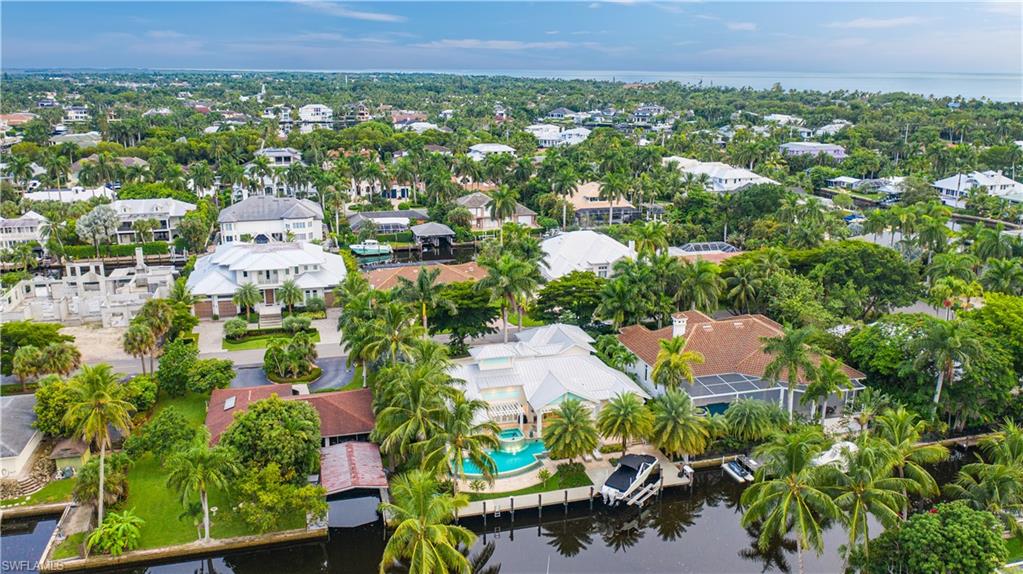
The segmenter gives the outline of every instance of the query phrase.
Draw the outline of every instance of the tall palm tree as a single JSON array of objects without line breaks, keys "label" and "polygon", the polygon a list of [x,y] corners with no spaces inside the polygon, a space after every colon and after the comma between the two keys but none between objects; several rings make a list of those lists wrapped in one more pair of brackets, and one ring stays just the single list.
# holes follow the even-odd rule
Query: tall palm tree
[{"label": "tall palm tree", "polygon": [[776,404],[754,399],[738,399],[730,404],[724,415],[730,434],[741,441],[762,441],[776,431],[784,420],[784,414]]},{"label": "tall palm tree", "polygon": [[254,308],[262,299],[261,293],[254,283],[248,282],[239,286],[232,297],[233,303],[245,312],[246,318],[252,312]]},{"label": "tall palm tree", "polygon": [[407,458],[426,441],[440,433],[448,410],[446,400],[453,400],[457,394],[446,371],[434,364],[419,364],[413,365],[402,363],[395,367],[390,367],[378,373],[377,388],[381,390],[374,398],[380,406],[372,438],[380,444],[383,451],[401,459]]},{"label": "tall palm tree", "polygon": [[670,387],[665,393],[652,401],[649,407],[653,417],[650,439],[652,443],[671,457],[683,456],[687,464],[690,456],[704,452],[713,438],[710,421],[693,402],[688,394]]},{"label": "tall palm tree", "polygon": [[567,228],[567,209],[568,203],[567,199],[575,194],[578,188],[579,180],[578,176],[574,170],[567,166],[558,170],[551,181],[551,191],[557,196],[562,198],[562,228]]},{"label": "tall palm tree", "polygon": [[826,485],[823,489],[832,496],[835,504],[842,512],[841,517],[849,532],[849,548],[850,552],[861,540],[864,556],[869,554],[869,516],[873,516],[886,528],[892,528],[901,521],[900,510],[908,504],[905,492],[914,485],[912,480],[891,475],[893,463],[890,452],[883,444],[873,444],[868,439],[859,443],[857,450],[847,453],[847,464],[845,470],[834,466],[824,466],[821,471]]},{"label": "tall palm tree", "polygon": [[676,294],[679,303],[690,309],[710,312],[717,308],[720,295],[726,284],[720,275],[720,268],[712,262],[698,258],[694,261],[682,263],[682,283]]},{"label": "tall palm tree", "polygon": [[[919,418],[916,414],[900,406],[896,409],[887,409],[875,419],[873,436],[887,443],[890,449],[895,472],[899,478],[907,478],[914,483],[913,488],[907,488],[905,494],[911,492],[930,497],[939,493],[938,485],[925,466],[937,463],[948,458],[949,452],[945,446],[938,444],[923,444],[922,437],[927,429],[927,423]],[[908,502],[901,510],[904,520],[908,514]]]},{"label": "tall palm tree", "polygon": [[558,408],[550,414],[551,420],[543,427],[543,437],[544,443],[554,458],[568,458],[571,463],[576,456],[581,456],[590,452],[597,448],[599,441],[598,431],[594,423],[590,409],[577,399],[569,398],[561,402]]},{"label": "tall palm tree", "polygon": [[1002,522],[1005,529],[1015,535],[1023,534],[1023,528],[1018,519],[1023,510],[1023,468],[1000,464],[992,464],[978,462],[966,465],[960,470],[955,481],[945,485],[943,489],[946,496],[954,499],[963,500],[972,508],[992,513]]},{"label": "tall palm tree", "polygon": [[167,463],[168,472],[167,481],[168,487],[179,492],[182,504],[189,505],[194,495],[198,494],[203,514],[203,541],[211,540],[208,493],[210,488],[227,489],[230,478],[239,472],[239,468],[231,452],[224,447],[219,446],[211,447],[209,443],[209,433],[202,427],[192,444],[185,450],[172,455]]},{"label": "tall palm tree", "polygon": [[990,259],[1007,259],[1012,257],[1014,240],[1004,232],[1005,226],[1000,223],[994,228],[985,228],[980,231],[974,246],[974,250],[978,258],[983,261]]},{"label": "tall palm tree", "polygon": [[829,397],[844,390],[852,388],[852,383],[839,361],[824,357],[816,369],[813,377],[807,386],[804,394],[801,398],[801,404],[808,402],[815,403],[811,413],[811,419],[817,408],[816,404],[819,400],[821,413],[820,418],[821,426],[824,427]]},{"label": "tall palm tree", "polygon": [[741,497],[741,504],[745,509],[741,524],[747,528],[756,524],[760,525],[759,547],[765,551],[774,540],[795,533],[800,574],[805,571],[803,556],[805,549],[812,548],[819,554],[823,551],[823,522],[841,517],[841,509],[823,489],[822,467],[814,466],[813,459],[820,452],[823,438],[816,429],[799,433],[781,435],[756,450],[756,456],[763,464],[757,472],[756,482],[744,491]]},{"label": "tall palm tree", "polygon": [[443,416],[440,430],[428,439],[424,445],[423,468],[435,468],[443,475],[454,474],[453,488],[457,495],[458,489],[458,480],[464,478],[464,464],[467,459],[482,470],[484,478],[490,480],[496,473],[498,468],[488,452],[498,448],[499,442],[497,438],[500,428],[495,422],[489,420],[479,423],[475,422],[487,408],[487,402],[478,399],[469,401],[462,393],[456,393],[447,412]]},{"label": "tall palm tree", "polygon": [[814,332],[811,328],[794,329],[785,327],[781,337],[761,337],[762,351],[772,357],[771,361],[765,368],[764,375],[768,380],[776,382],[780,380],[783,373],[787,384],[789,422],[793,422],[794,414],[794,392],[799,384],[801,376],[808,381],[813,380],[816,368],[811,359],[812,353],[817,353],[817,349],[810,342]]},{"label": "tall palm tree", "polygon": [[440,269],[430,269],[424,266],[420,268],[415,281],[399,276],[397,289],[401,300],[419,305],[423,329],[428,332],[428,312],[442,307],[452,313],[456,313],[456,308],[453,302],[444,295],[443,286],[435,283],[440,273]]},{"label": "tall palm tree", "polygon": [[42,354],[39,348],[33,345],[23,345],[16,350],[11,361],[12,363],[12,372],[21,384],[23,392],[27,392],[27,384],[29,379],[39,374]]},{"label": "tall palm tree", "polygon": [[603,436],[619,438],[622,444],[622,453],[626,453],[627,441],[644,438],[649,435],[652,429],[653,417],[649,410],[638,395],[631,393],[621,393],[609,401],[600,411],[597,421],[598,429]]},{"label": "tall palm tree", "polygon": [[989,259],[985,270],[981,278],[981,282],[985,290],[999,292],[1011,295],[1023,295],[1023,262],[1011,259]]},{"label": "tall palm tree", "polygon": [[636,319],[641,309],[641,302],[637,299],[635,291],[630,284],[622,280],[617,279],[607,281],[601,289],[598,306],[595,310],[595,316],[604,319],[611,320],[615,329],[622,327],[627,321],[631,322]]},{"label": "tall palm tree", "polygon": [[81,365],[82,359],[81,353],[74,344],[67,342],[54,342],[47,345],[41,349],[40,366],[41,373],[55,373],[64,376],[68,376]]},{"label": "tall palm tree", "polygon": [[126,353],[140,359],[142,367],[142,373],[146,375],[146,356],[151,354],[156,346],[156,339],[152,331],[146,324],[139,322],[132,322],[123,335],[123,348]]},{"label": "tall palm tree", "polygon": [[637,253],[641,256],[651,256],[662,250],[666,250],[668,246],[668,225],[654,221],[633,224],[630,233],[635,242],[635,248]]},{"label": "tall palm tree", "polygon": [[[206,192],[213,188],[215,180],[214,174],[209,165],[204,161],[199,161],[190,166],[189,171],[189,176],[194,189],[199,197],[205,196]],[[218,196],[214,193],[214,199]]]},{"label": "tall palm tree", "polygon": [[287,306],[289,312],[293,312],[294,306],[302,302],[304,298],[302,289],[297,284],[294,279],[288,279],[282,283],[280,287],[277,289],[276,298],[280,303]]},{"label": "tall palm tree", "polygon": [[503,186],[491,193],[491,198],[488,206],[490,218],[500,225],[500,244],[504,244],[504,222],[514,216],[516,209],[518,196],[517,192],[509,188]]},{"label": "tall palm tree", "polygon": [[495,261],[488,261],[482,262],[482,266],[487,269],[487,276],[477,282],[476,288],[489,291],[494,299],[501,303],[504,342],[508,342],[508,308],[518,306],[518,298],[528,296],[536,287],[537,282],[533,266],[526,262],[506,253]]},{"label": "tall palm tree", "polygon": [[695,378],[692,364],[703,364],[705,359],[701,352],[685,350],[687,341],[685,337],[677,337],[669,339],[663,339],[659,341],[659,351],[651,375],[655,384],[671,389],[676,389],[681,386],[683,380],[693,385]]},{"label": "tall palm tree", "polygon": [[380,510],[387,519],[388,526],[394,528],[394,532],[387,542],[381,560],[379,572],[385,574],[394,563],[400,560],[408,561],[409,574],[447,574],[451,572],[465,573],[470,570],[469,560],[459,550],[460,546],[470,547],[475,540],[475,535],[466,528],[450,524],[458,509],[467,505],[469,501],[462,495],[453,496],[439,491],[439,486],[434,476],[424,471],[414,470],[392,479],[391,488],[392,502],[381,503]]},{"label": "tall palm tree", "polygon": [[972,358],[980,354],[983,350],[980,342],[970,325],[958,320],[951,321],[938,321],[931,324],[926,328],[922,337],[914,340],[911,344],[911,350],[916,357],[913,364],[917,369],[932,368],[937,372],[933,402],[936,411],[944,384],[954,382],[957,364],[964,370],[969,369]]},{"label": "tall palm tree", "polygon": [[[85,365],[71,387],[73,399],[64,417],[64,424],[89,445],[98,445],[100,449],[99,480],[98,494],[104,492],[106,450],[110,447],[111,429],[115,429],[125,435],[131,425],[130,415],[134,408],[131,404],[122,399],[118,378],[107,363],[93,366]],[[101,494],[97,497],[98,511],[98,523],[102,524],[104,512],[104,498]]]},{"label": "tall palm tree", "polygon": [[613,209],[615,204],[628,193],[629,185],[625,175],[617,173],[607,173],[599,185],[599,198],[609,202],[609,210],[608,225],[613,225]]},{"label": "tall palm tree", "polygon": [[378,314],[366,336],[367,353],[388,358],[392,365],[396,364],[401,357],[409,355],[416,341],[426,335],[425,329],[416,321],[416,315],[410,311],[405,303],[397,301],[392,301],[381,306],[378,310]]},{"label": "tall palm tree", "polygon": [[16,184],[20,184],[26,191],[33,176],[33,172],[32,163],[28,156],[18,154],[18,155],[11,154],[7,160],[6,173],[12,180]]},{"label": "tall palm tree", "polygon": [[156,347],[162,344],[165,336],[170,330],[173,325],[174,309],[166,299],[156,298],[148,300],[144,303],[135,319],[145,325],[152,331],[157,344],[150,352],[150,372],[154,373],[154,362]]}]

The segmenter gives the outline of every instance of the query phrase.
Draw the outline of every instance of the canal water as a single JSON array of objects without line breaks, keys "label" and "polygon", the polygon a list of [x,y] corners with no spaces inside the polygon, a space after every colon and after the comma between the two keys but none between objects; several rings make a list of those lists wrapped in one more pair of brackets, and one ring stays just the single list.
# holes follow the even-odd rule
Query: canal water
[{"label": "canal water", "polygon": [[[780,540],[763,552],[757,545],[758,530],[742,528],[738,504],[742,489],[719,470],[699,471],[693,488],[674,488],[649,501],[642,510],[630,507],[607,509],[601,502],[587,503],[547,507],[540,517],[535,509],[517,512],[514,518],[506,511],[500,518],[474,519],[461,522],[479,535],[472,554],[479,554],[488,544],[493,546],[488,565],[498,567],[500,573],[692,573],[751,574],[796,572],[798,568],[795,540]],[[331,502],[331,530],[328,541],[236,553],[201,559],[117,571],[126,574],[205,574],[320,573],[375,574],[386,541],[384,528],[375,514],[377,500],[372,496]],[[3,561],[10,556],[37,560],[54,525],[53,519],[38,522],[33,528],[4,524]],[[828,524],[824,537],[825,551],[820,557],[811,551],[804,556],[807,573],[838,573],[843,565],[838,548],[848,541],[842,525]],[[973,459],[972,453],[955,450],[953,459],[932,469],[939,484],[950,480],[960,465]],[[872,536],[882,531],[878,524],[871,523]],[[373,522],[352,527],[365,519]]]}]

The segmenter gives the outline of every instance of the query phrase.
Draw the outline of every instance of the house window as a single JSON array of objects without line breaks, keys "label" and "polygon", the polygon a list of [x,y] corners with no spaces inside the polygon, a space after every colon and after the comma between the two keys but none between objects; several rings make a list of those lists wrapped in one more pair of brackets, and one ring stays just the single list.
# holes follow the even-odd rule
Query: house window
[{"label": "house window", "polygon": [[608,278],[608,265],[598,265],[596,269],[596,276],[603,278]]}]

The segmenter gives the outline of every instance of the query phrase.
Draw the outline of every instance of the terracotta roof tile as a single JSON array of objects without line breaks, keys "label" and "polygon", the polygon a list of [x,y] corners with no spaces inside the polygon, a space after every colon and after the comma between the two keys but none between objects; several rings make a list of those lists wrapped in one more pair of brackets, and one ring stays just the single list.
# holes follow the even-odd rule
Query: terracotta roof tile
[{"label": "terracotta roof tile", "polygon": [[415,280],[421,268],[440,269],[436,282],[442,284],[481,279],[487,275],[486,271],[475,262],[453,265],[443,264],[434,264],[418,266],[407,266],[375,269],[364,274],[366,278],[374,289],[381,290],[389,290],[399,285],[398,277],[404,277],[411,281]]}]

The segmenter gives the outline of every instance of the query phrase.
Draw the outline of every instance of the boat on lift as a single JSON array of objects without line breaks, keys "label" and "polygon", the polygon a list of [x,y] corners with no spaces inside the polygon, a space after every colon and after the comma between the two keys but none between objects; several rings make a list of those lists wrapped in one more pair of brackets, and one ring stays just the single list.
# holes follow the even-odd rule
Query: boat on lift
[{"label": "boat on lift", "polygon": [[360,256],[373,256],[388,255],[393,252],[393,248],[388,244],[382,244],[376,240],[368,239],[362,242],[350,245],[352,252]]},{"label": "boat on lift", "polygon": [[722,470],[738,483],[754,482],[756,471],[760,467],[760,463],[744,455],[740,455],[733,460],[721,465]]},{"label": "boat on lift", "polygon": [[[619,461],[614,471],[606,480],[600,491],[605,504],[613,506],[624,500],[629,504],[640,503],[650,496],[655,489],[651,488],[640,493],[640,490],[655,471],[659,469],[659,464],[655,456],[636,454],[625,454]],[[639,495],[636,500],[631,500],[634,495]]]}]

